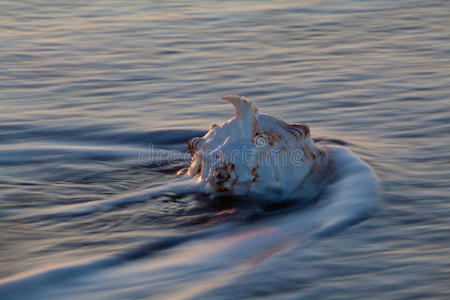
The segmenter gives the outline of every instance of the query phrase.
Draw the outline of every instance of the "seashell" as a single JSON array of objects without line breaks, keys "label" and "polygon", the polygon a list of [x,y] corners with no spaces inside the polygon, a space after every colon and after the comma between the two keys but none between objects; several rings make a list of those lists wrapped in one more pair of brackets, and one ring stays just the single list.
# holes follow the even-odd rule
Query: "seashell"
[{"label": "seashell", "polygon": [[194,138],[188,141],[188,147],[191,154],[191,164],[187,174],[197,179],[198,183],[204,186],[205,190],[214,193],[228,193],[234,195],[243,195],[271,201],[277,201],[295,198],[309,198],[315,196],[310,190],[318,190],[313,188],[324,176],[328,169],[328,158],[327,151],[321,146],[314,143],[310,136],[309,127],[305,124],[290,124],[271,116],[259,113],[254,104],[247,98],[235,95],[229,95],[221,98],[231,103],[235,109],[234,117],[222,124],[214,124],[203,137]]}]

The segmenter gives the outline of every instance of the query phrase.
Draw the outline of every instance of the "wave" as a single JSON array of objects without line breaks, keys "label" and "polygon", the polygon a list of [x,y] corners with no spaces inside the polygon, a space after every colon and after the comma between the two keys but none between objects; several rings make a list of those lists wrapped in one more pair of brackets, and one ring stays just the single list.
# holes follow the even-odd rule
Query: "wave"
[{"label": "wave", "polygon": [[[72,265],[54,267],[29,274],[23,274],[0,281],[0,294],[12,299],[24,299],[31,295],[36,299],[69,297],[66,290],[70,290],[80,297],[88,297],[100,299],[111,297],[111,289],[116,297],[129,297],[133,295],[176,299],[207,298],[214,295],[214,290],[231,285],[243,276],[264,271],[263,266],[269,265],[274,258],[291,249],[297,251],[323,237],[335,234],[353,224],[367,218],[373,211],[380,192],[376,177],[369,166],[344,147],[327,145],[332,161],[334,172],[333,178],[322,193],[318,202],[287,214],[271,216],[254,222],[229,223],[206,230],[182,236],[166,238],[131,249],[118,254]],[[184,178],[170,183],[150,187],[142,191],[114,199],[79,205],[65,206],[50,213],[54,215],[76,215],[100,210],[120,204],[143,201],[169,191],[173,193],[195,193],[194,186]]]},{"label": "wave", "polygon": [[6,144],[26,142],[32,140],[46,140],[50,142],[62,142],[109,145],[128,145],[145,146],[149,144],[160,145],[166,145],[185,144],[189,138],[197,136],[204,136],[205,130],[183,129],[166,129],[146,131],[141,131],[137,130],[131,131],[125,131],[119,128],[115,125],[99,125],[71,126],[63,125],[54,127],[34,124],[0,125],[2,132],[0,135],[0,141]]},{"label": "wave", "polygon": [[198,188],[194,183],[193,178],[182,178],[166,183],[162,183],[151,185],[141,190],[101,200],[76,204],[55,206],[48,208],[31,209],[20,214],[16,217],[22,219],[26,218],[49,219],[60,217],[72,217],[83,216],[115,208],[120,206],[145,202],[155,198],[169,194],[169,195],[179,197],[198,192]]},{"label": "wave", "polygon": [[135,147],[115,147],[95,146],[57,145],[51,145],[43,144],[29,143],[27,144],[19,144],[12,146],[0,147],[0,165],[6,166],[10,165],[14,166],[35,163],[48,163],[49,159],[57,157],[57,158],[61,159],[70,157],[72,161],[75,160],[78,162],[85,160],[96,160],[105,161],[126,158],[135,157],[137,158],[141,150]]}]

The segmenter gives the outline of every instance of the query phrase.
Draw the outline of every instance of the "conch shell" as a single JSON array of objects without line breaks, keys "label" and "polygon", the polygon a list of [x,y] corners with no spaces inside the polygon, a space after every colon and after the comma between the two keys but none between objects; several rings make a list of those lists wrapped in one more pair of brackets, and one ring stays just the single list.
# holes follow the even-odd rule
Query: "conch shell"
[{"label": "conch shell", "polygon": [[239,196],[255,197],[273,202],[283,200],[315,197],[318,182],[322,180],[328,168],[328,157],[326,149],[320,145],[316,145],[311,138],[309,128],[306,124],[290,124],[271,116],[259,113],[251,101],[241,96],[232,95],[221,98],[233,104],[235,111],[234,117],[225,123],[212,126],[205,136],[193,138],[187,143],[192,159],[187,174],[195,178],[199,184],[203,184],[207,191],[220,194],[227,193]]}]

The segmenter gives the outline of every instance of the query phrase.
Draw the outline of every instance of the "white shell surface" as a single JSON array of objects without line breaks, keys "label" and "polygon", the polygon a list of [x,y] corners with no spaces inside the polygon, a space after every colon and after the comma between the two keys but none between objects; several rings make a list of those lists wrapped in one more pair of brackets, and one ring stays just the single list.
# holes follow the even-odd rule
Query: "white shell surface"
[{"label": "white shell surface", "polygon": [[234,117],[223,124],[213,125],[206,135],[201,138],[195,138],[189,141],[189,147],[192,157],[191,165],[187,174],[193,177],[209,192],[228,193],[235,195],[245,195],[271,201],[277,201],[295,198],[310,198],[315,197],[318,183],[322,178],[328,167],[328,157],[324,148],[315,144],[310,137],[308,125],[300,124],[288,124],[283,121],[268,115],[258,113],[253,103],[244,97],[236,96],[226,96],[222,98],[233,104],[236,110]]}]

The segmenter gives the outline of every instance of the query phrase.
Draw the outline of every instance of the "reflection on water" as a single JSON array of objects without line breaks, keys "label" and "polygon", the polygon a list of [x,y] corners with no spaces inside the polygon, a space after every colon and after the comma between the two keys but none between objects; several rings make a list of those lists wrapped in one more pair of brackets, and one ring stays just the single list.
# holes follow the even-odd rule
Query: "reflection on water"
[{"label": "reflection on water", "polygon": [[[446,298],[448,275],[449,174],[450,24],[450,2],[438,0],[360,1],[126,1],[65,1],[31,0],[0,2],[0,279],[0,298],[69,298],[79,294],[89,298],[143,298],[147,297],[210,298],[219,295],[225,299],[255,297],[308,299],[315,298]],[[314,137],[341,140],[374,168],[384,192],[371,216],[324,235],[316,235],[326,223],[318,221],[328,207],[325,200],[305,208],[286,207],[266,213],[251,207],[224,207],[204,204],[203,196],[181,191],[175,173],[183,164],[139,164],[138,155],[152,144],[159,149],[187,152],[186,139],[203,134],[211,124],[224,121],[233,113],[231,106],[219,100],[223,94],[236,93],[251,97],[262,112],[276,115],[288,121],[309,123]],[[336,212],[330,212],[330,219],[342,216]]]}]

